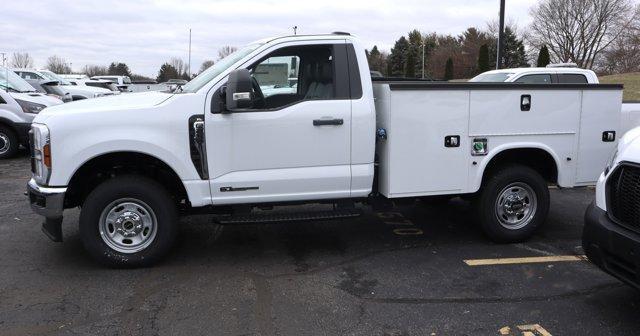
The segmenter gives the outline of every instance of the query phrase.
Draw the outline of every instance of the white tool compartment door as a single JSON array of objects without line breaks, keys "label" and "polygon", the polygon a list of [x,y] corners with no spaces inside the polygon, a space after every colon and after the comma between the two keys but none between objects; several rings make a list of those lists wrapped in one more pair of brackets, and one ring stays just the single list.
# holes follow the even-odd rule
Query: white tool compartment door
[{"label": "white tool compartment door", "polygon": [[396,89],[391,94],[389,139],[390,161],[390,197],[415,196],[435,194],[454,194],[466,188],[468,175],[467,157],[469,153],[468,124],[469,102],[469,92],[465,90],[406,90]]},{"label": "white tool compartment door", "polygon": [[[595,184],[599,176],[604,169],[608,159],[616,146],[618,140],[622,135],[619,130],[620,126],[622,94],[620,90],[588,89],[583,91],[578,154],[578,162],[576,180],[576,185],[584,185]],[[615,138],[611,139],[609,133],[604,132],[615,132]]]}]

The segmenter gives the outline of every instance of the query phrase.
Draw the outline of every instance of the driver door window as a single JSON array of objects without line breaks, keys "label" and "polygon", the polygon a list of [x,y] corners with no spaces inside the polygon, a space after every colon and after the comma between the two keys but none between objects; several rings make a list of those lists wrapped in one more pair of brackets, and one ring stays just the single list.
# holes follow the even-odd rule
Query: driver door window
[{"label": "driver door window", "polygon": [[260,110],[272,110],[281,108],[304,100],[333,99],[335,95],[333,53],[332,46],[308,46],[284,48],[273,53],[249,68],[254,82],[253,88],[254,98],[253,109]]}]

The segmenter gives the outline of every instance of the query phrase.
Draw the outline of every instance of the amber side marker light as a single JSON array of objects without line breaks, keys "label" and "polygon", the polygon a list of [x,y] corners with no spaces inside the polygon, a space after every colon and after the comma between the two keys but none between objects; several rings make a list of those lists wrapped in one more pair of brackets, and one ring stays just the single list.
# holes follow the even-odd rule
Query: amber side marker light
[{"label": "amber side marker light", "polygon": [[46,167],[51,168],[51,158],[50,145],[48,144],[43,147],[43,163],[44,163]]}]

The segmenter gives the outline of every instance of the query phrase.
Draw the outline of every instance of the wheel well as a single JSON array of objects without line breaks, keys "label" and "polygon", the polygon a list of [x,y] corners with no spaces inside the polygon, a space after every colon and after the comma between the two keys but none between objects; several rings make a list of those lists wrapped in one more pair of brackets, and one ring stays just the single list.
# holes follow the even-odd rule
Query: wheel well
[{"label": "wheel well", "polygon": [[552,156],[546,150],[535,148],[517,148],[515,149],[509,149],[501,152],[492,158],[485,169],[484,178],[485,180],[493,172],[507,165],[516,163],[527,166],[536,170],[548,183],[557,183],[558,171],[556,162]]},{"label": "wheel well", "polygon": [[108,179],[118,176],[137,174],[150,178],[160,183],[170,194],[177,204],[184,204],[188,205],[188,197],[183,184],[179,177],[166,163],[152,156],[146,154],[134,152],[115,152],[96,157],[83,164],[74,174],[67,187],[67,191],[65,197],[65,207],[73,207],[82,205],[88,194],[100,184]]},{"label": "wheel well", "polygon": [[3,126],[7,128],[11,131],[17,136],[17,132],[16,132],[15,128],[12,123],[6,121],[0,118],[0,126]]}]

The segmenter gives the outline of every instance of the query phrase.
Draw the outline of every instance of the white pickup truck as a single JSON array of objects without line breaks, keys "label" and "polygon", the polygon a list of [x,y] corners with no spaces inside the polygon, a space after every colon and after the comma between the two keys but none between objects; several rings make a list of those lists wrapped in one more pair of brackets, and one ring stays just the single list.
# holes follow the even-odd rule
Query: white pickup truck
[{"label": "white pickup truck", "polygon": [[[42,230],[55,241],[62,241],[61,226],[64,208],[80,207],[80,236],[88,252],[99,261],[114,266],[139,266],[154,263],[169,250],[176,235],[179,214],[207,212],[222,224],[351,217],[358,215],[362,205],[389,203],[425,197],[465,195],[475,203],[478,213],[477,220],[489,238],[502,243],[526,240],[545,221],[549,207],[548,184],[567,188],[595,184],[617,142],[620,124],[622,85],[578,84],[451,83],[371,80],[364,48],[357,39],[343,32],[325,35],[284,37],[258,41],[238,50],[174,92],[146,92],[82,101],[46,109],[36,117],[31,133],[33,178],[27,183],[32,209],[46,218]],[[290,76],[297,78],[296,90],[265,97],[258,79],[253,70],[276,60],[290,59]],[[278,205],[332,203],[332,211],[308,212],[283,213]]]},{"label": "white pickup truck", "polygon": [[[497,82],[514,83],[537,84],[599,84],[599,80],[595,72],[585,69],[577,68],[576,64],[556,64],[541,68],[520,68],[493,70],[485,72],[471,79],[470,82]],[[640,125],[640,101],[622,101],[621,129],[620,127],[621,135],[634,128]]]}]

